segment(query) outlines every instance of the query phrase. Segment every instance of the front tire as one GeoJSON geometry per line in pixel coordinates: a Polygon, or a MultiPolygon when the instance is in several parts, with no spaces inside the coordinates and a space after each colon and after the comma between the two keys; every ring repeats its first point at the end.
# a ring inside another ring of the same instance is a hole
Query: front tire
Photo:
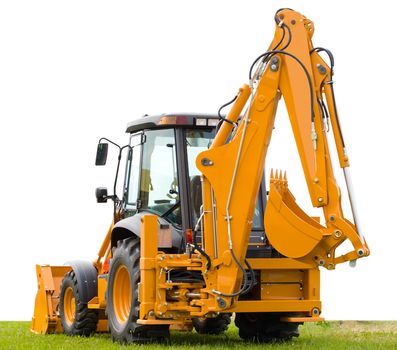
{"type": "Polygon", "coordinates": [[[66,274],[61,284],[60,293],[59,312],[62,326],[65,334],[70,335],[79,335],[88,336],[95,332],[96,330],[98,319],[98,314],[96,310],[88,309],[87,304],[82,302],[80,298],[78,282],[74,271],[72,270],[66,274]]]}
{"type": "Polygon", "coordinates": [[[128,239],[118,241],[117,246],[113,251],[109,273],[107,297],[107,309],[109,330],[112,336],[113,341],[117,341],[123,344],[134,343],[142,343],[167,339],[169,336],[168,326],[149,326],[139,325],[137,321],[139,317],[139,309],[138,292],[140,277],[140,271],[139,267],[140,257],[140,240],[137,238],[126,238],[128,239]]]}

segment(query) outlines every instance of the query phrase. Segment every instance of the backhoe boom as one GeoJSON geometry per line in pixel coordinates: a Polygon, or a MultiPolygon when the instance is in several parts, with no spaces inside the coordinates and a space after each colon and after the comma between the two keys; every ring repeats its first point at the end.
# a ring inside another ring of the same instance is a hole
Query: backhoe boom
{"type": "Polygon", "coordinates": [[[246,108],[243,117],[230,140],[226,143],[232,126],[224,122],[210,149],[200,154],[195,163],[203,174],[204,211],[204,245],[211,258],[219,257],[214,264],[219,264],[217,272],[217,288],[210,291],[231,301],[232,294],[239,290],[243,276],[240,266],[244,261],[252,222],[253,208],[258,191],[267,150],[271,136],[278,101],[282,94],[286,105],[313,206],[323,208],[325,221],[324,226],[303,212],[298,206],[288,188],[286,175],[278,172],[271,174],[271,183],[265,218],[266,235],[273,247],[283,255],[311,264],[332,269],[338,263],[369,255],[369,249],[355,226],[344,217],[341,206],[341,194],[333,173],[327,139],[326,118],[330,118],[341,167],[346,168],[349,164],[337,114],[332,86],[332,71],[313,47],[311,40],[314,30],[313,23],[298,13],[287,9],[278,12],[279,24],[270,50],[259,58],[257,71],[251,78],[249,87],[243,86],[227,119],[234,123],[246,103],[246,108]],[[347,237],[352,243],[355,250],[340,257],[335,257],[335,250],[347,237]],[[329,107],[328,113],[323,98],[324,93],[329,107]],[[213,251],[215,245],[219,251],[213,251]]]}

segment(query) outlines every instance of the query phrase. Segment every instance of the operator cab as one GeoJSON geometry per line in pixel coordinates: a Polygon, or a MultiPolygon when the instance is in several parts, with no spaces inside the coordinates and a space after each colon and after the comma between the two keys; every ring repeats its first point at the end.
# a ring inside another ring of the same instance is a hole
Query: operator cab
{"type": "MultiPolygon", "coordinates": [[[[201,227],[197,223],[200,217],[202,203],[201,174],[195,163],[197,155],[201,152],[209,148],[216,133],[216,127],[219,121],[218,115],[190,114],[165,114],[157,116],[145,116],[128,124],[126,132],[130,134],[130,153],[128,157],[125,172],[124,191],[121,203],[122,218],[115,226],[111,244],[114,244],[125,235],[127,230],[139,235],[141,215],[148,213],[158,216],[160,227],[168,227],[172,232],[172,246],[169,250],[175,252],[182,252],[185,248],[188,233],[197,226],[197,240],[201,244],[201,227]]],[[[263,220],[266,197],[265,185],[263,180],[258,196],[253,221],[252,231],[248,251],[248,255],[252,257],[266,257],[269,250],[265,246],[265,238],[263,220]]]]}

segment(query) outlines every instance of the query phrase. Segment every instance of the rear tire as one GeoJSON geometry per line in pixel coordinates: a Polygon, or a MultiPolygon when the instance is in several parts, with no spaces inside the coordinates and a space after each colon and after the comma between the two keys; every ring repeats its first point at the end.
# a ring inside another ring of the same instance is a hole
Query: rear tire
{"type": "Polygon", "coordinates": [[[222,313],[217,316],[213,318],[200,318],[202,317],[193,318],[192,321],[194,327],[198,334],[203,334],[218,335],[226,332],[231,321],[231,313],[222,313]]]}
{"type": "Polygon", "coordinates": [[[246,341],[265,343],[278,341],[284,342],[292,340],[293,337],[299,337],[299,332],[298,328],[300,324],[296,323],[281,322],[279,318],[286,315],[278,313],[236,313],[235,324],[239,329],[239,337],[246,341]]]}
{"type": "Polygon", "coordinates": [[[72,270],[66,274],[61,284],[60,293],[59,312],[62,326],[65,334],[73,336],[74,335],[79,335],[88,336],[96,331],[98,319],[98,314],[96,310],[88,309],[87,304],[82,302],[80,298],[78,282],[74,271],[72,270]]]}
{"type": "Polygon", "coordinates": [[[137,238],[126,238],[128,239],[118,241],[113,251],[113,255],[110,265],[107,292],[107,309],[109,329],[113,340],[123,344],[134,343],[143,343],[155,341],[163,341],[169,338],[169,326],[154,326],[140,325],[136,322],[139,318],[139,309],[138,292],[140,277],[140,271],[139,267],[140,259],[140,240],[137,238]]]}

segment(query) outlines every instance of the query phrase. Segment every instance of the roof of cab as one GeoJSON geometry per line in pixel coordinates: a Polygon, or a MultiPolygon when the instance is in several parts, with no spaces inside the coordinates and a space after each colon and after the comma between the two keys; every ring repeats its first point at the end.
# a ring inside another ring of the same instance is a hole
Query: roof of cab
{"type": "Polygon", "coordinates": [[[168,114],[155,115],[153,116],[145,115],[139,118],[128,123],[126,131],[128,133],[132,133],[146,129],[155,129],[159,128],[174,127],[193,126],[197,128],[202,128],[215,127],[215,125],[197,125],[197,119],[215,119],[216,121],[220,120],[216,114],[185,113],[166,113],[168,114]]]}

